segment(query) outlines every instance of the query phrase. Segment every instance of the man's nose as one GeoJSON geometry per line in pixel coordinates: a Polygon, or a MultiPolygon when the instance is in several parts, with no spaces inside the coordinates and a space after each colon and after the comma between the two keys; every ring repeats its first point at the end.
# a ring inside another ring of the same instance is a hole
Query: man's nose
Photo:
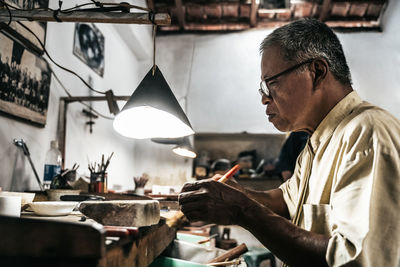
{"type": "Polygon", "coordinates": [[[265,105],[269,104],[271,100],[271,98],[267,96],[264,94],[263,93],[261,100],[262,104],[265,105]]]}

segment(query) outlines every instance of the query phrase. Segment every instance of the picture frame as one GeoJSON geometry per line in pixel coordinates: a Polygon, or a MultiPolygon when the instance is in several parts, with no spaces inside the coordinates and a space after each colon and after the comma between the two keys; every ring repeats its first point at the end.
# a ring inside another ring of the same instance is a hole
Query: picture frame
{"type": "MultiPolygon", "coordinates": [[[[42,55],[44,51],[40,41],[44,46],[46,38],[46,30],[47,24],[46,22],[28,21],[12,21],[8,27],[7,23],[1,22],[1,32],[9,36],[14,39],[18,40],[27,48],[38,55],[42,55]],[[21,25],[24,25],[28,28],[39,38],[40,42],[36,39],[36,37],[24,27],[21,25]]],[[[48,8],[49,0],[4,0],[7,4],[23,9],[44,8],[42,9],[48,8]]]]}
{"type": "Polygon", "coordinates": [[[45,60],[25,47],[22,43],[15,40],[6,35],[0,33],[0,113],[18,118],[32,123],[36,125],[44,127],[46,123],[46,119],[48,106],[50,87],[51,75],[51,71],[49,66],[45,60]]]}
{"type": "Polygon", "coordinates": [[[76,23],[75,26],[74,38],[73,53],[76,56],[89,67],[100,76],[103,77],[104,73],[104,59],[105,47],[104,36],[100,31],[94,24],[88,23],[76,23]]]}

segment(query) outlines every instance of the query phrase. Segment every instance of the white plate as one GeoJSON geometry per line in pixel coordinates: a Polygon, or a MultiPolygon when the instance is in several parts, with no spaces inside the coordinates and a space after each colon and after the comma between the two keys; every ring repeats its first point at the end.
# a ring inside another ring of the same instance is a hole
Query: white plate
{"type": "Polygon", "coordinates": [[[35,213],[36,214],[42,216],[62,216],[70,214],[73,210],[78,204],[80,202],[60,201],[46,201],[42,202],[35,202],[29,203],[29,204],[31,208],[35,213]]]}

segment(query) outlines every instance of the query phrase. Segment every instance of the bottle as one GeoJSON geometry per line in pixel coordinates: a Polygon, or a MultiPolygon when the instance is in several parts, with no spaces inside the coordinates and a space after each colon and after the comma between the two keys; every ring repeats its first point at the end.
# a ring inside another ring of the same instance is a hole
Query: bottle
{"type": "Polygon", "coordinates": [[[61,170],[61,166],[62,160],[61,152],[58,149],[58,142],[56,141],[51,141],[51,146],[49,150],[47,151],[45,159],[44,172],[44,179],[43,186],[44,184],[44,189],[49,189],[53,179],[56,175],[60,174],[61,170]]]}

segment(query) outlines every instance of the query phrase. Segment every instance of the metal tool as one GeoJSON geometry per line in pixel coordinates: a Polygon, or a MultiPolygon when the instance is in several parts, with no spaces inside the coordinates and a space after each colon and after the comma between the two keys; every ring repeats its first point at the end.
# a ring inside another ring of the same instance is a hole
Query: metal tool
{"type": "Polygon", "coordinates": [[[23,139],[14,139],[13,141],[16,146],[22,148],[23,151],[25,156],[27,157],[29,161],[35,175],[37,181],[39,185],[41,191],[44,191],[43,185],[42,184],[37,173],[37,172],[31,159],[29,150],[26,144],[23,139]]]}
{"type": "Polygon", "coordinates": [[[105,197],[101,196],[93,195],[62,195],[60,198],[60,200],[65,201],[76,201],[80,202],[82,201],[86,201],[90,200],[90,201],[94,200],[98,200],[100,201],[105,200],[105,197]]]}

